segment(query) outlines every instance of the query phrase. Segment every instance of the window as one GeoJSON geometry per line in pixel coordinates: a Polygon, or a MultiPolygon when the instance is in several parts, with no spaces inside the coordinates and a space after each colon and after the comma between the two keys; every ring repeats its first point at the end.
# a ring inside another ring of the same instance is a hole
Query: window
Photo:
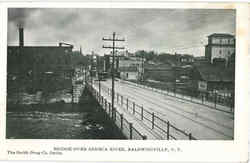
{"type": "Polygon", "coordinates": [[[231,44],[234,44],[234,39],[231,39],[231,44]]]}
{"type": "Polygon", "coordinates": [[[219,54],[221,54],[221,52],[223,51],[219,50],[219,54]]]}

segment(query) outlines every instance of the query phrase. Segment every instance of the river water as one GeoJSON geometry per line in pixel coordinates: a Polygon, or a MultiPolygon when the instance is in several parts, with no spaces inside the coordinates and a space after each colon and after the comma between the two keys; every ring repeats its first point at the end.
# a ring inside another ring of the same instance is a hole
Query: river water
{"type": "Polygon", "coordinates": [[[85,96],[80,104],[76,104],[66,103],[71,96],[65,91],[59,93],[57,92],[52,95],[46,96],[46,101],[43,97],[41,92],[32,95],[23,93],[17,101],[17,95],[13,95],[8,98],[7,112],[6,131],[6,138],[11,139],[124,139],[124,136],[120,132],[108,118],[102,110],[94,100],[92,96],[90,96],[88,92],[84,91],[83,96],[85,96]]]}

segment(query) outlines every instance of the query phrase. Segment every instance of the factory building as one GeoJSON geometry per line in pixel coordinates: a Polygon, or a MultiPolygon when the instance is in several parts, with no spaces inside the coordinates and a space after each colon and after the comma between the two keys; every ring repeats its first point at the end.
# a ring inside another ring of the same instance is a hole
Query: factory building
{"type": "Polygon", "coordinates": [[[235,72],[235,37],[230,34],[221,34],[215,33],[208,36],[208,43],[205,47],[205,60],[196,60],[193,66],[192,77],[193,82],[196,90],[203,92],[215,92],[223,94],[230,94],[230,95],[234,94],[235,72]]]}
{"type": "Polygon", "coordinates": [[[44,79],[46,75],[55,76],[53,77],[64,79],[69,78],[72,72],[71,57],[73,46],[65,43],[61,43],[57,46],[25,46],[24,37],[24,29],[19,27],[19,46],[7,46],[7,69],[8,81],[14,79],[21,80],[25,82],[32,81],[34,87],[39,86],[44,79]]]}
{"type": "Polygon", "coordinates": [[[213,64],[217,62],[225,62],[223,63],[227,66],[230,61],[231,60],[229,59],[234,57],[231,55],[235,55],[235,36],[230,34],[223,34],[215,33],[208,36],[208,43],[205,47],[205,56],[208,61],[213,64]]]}
{"type": "MultiPolygon", "coordinates": [[[[114,67],[116,74],[116,76],[121,78],[125,80],[138,80],[142,79],[144,71],[143,64],[144,66],[145,59],[140,58],[132,55],[127,51],[123,52],[116,52],[117,54],[115,57],[114,63],[114,67]]],[[[113,60],[112,54],[108,55],[104,55],[104,71],[107,72],[111,72],[113,60]]]]}

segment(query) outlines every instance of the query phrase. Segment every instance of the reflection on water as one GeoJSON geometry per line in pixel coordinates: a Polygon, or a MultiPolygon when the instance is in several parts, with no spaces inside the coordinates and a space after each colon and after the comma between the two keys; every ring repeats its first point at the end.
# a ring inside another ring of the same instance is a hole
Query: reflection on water
{"type": "Polygon", "coordinates": [[[56,91],[56,92],[48,94],[41,91],[39,91],[33,94],[29,94],[26,92],[14,93],[8,94],[8,99],[7,97],[8,103],[21,104],[39,104],[44,103],[42,104],[48,103],[52,103],[56,102],[63,101],[66,103],[71,103],[72,97],[70,90],[65,89],[65,90],[56,91]]]}
{"type": "MultiPolygon", "coordinates": [[[[124,138],[115,126],[108,119],[103,111],[99,108],[97,104],[90,100],[90,103],[76,104],[71,104],[62,102],[41,104],[36,104],[41,102],[35,102],[42,100],[37,97],[43,97],[40,95],[30,95],[22,97],[25,100],[18,104],[14,104],[8,103],[7,109],[6,136],[9,139],[122,139],[124,138]]],[[[64,97],[61,93],[54,94],[54,96],[48,96],[47,101],[55,101],[52,99],[56,99],[56,101],[62,101],[62,97],[64,98],[68,96],[65,91],[64,97]]]]}

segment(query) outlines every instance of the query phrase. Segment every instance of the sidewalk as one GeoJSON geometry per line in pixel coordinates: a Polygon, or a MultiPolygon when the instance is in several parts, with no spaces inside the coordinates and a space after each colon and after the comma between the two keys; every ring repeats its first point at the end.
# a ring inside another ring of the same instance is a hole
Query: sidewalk
{"type": "MultiPolygon", "coordinates": [[[[114,106],[119,113],[122,114],[123,114],[124,118],[129,122],[133,124],[133,127],[141,133],[141,134],[146,136],[148,138],[146,139],[157,140],[161,139],[161,136],[155,133],[148,128],[143,122],[139,120],[128,112],[128,111],[115,101],[114,104],[114,106]]],[[[111,102],[111,98],[106,91],[102,91],[101,94],[110,104],[111,102]]],[[[94,81],[93,86],[96,91],[98,91],[98,83],[95,83],[94,81]]],[[[126,132],[125,134],[127,134],[126,132]]]]}
{"type": "Polygon", "coordinates": [[[154,88],[139,84],[123,80],[119,80],[122,82],[124,82],[131,85],[142,88],[151,90],[155,92],[156,92],[169,96],[174,97],[180,100],[183,100],[198,104],[208,106],[209,108],[218,110],[226,112],[231,113],[232,108],[218,104],[218,102],[216,105],[212,102],[204,100],[202,103],[202,100],[194,97],[188,96],[186,96],[182,94],[176,93],[169,91],[162,90],[154,88]]]}

